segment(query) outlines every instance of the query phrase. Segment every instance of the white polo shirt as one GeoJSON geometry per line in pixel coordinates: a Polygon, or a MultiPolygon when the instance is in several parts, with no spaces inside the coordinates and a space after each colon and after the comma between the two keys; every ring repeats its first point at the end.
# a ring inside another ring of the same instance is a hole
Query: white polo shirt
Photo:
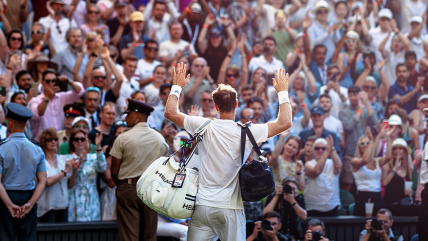
{"type": "Polygon", "coordinates": [[[60,52],[65,49],[68,45],[68,43],[66,40],[66,32],[72,27],[78,27],[76,22],[73,18],[70,22],[68,18],[64,17],[57,23],[50,15],[47,16],[42,18],[38,21],[46,28],[44,29],[50,28],[50,40],[55,49],[56,53],[60,52]]]}
{"type": "Polygon", "coordinates": [[[265,58],[263,54],[258,57],[252,57],[249,63],[249,70],[251,73],[257,69],[257,68],[262,67],[268,73],[275,73],[275,69],[276,70],[280,68],[284,68],[283,62],[281,61],[280,61],[274,57],[272,57],[272,62],[268,62],[265,58]]]}

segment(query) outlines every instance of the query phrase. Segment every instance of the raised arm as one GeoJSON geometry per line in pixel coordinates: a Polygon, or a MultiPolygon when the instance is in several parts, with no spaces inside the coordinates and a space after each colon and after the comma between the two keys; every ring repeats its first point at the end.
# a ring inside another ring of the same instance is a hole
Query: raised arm
{"type": "MultiPolygon", "coordinates": [[[[393,127],[386,131],[384,131],[384,133],[386,132],[386,155],[380,158],[379,160],[379,164],[381,167],[388,163],[393,158],[392,153],[392,142],[390,136],[394,131],[396,127],[394,125],[393,127]]],[[[383,127],[382,128],[383,130],[383,127]]]]}
{"type": "Polygon", "coordinates": [[[289,84],[288,77],[288,73],[286,74],[284,69],[280,68],[279,70],[276,70],[276,77],[273,81],[273,85],[278,95],[279,107],[278,116],[276,120],[268,122],[268,138],[276,135],[288,129],[292,126],[292,112],[290,103],[288,97],[288,90],[289,84]]]}
{"type": "Polygon", "coordinates": [[[108,65],[108,66],[111,71],[110,75],[111,77],[111,72],[114,76],[116,81],[115,82],[111,88],[113,93],[116,98],[117,96],[118,98],[121,87],[121,86],[123,82],[123,77],[115,66],[115,64],[113,60],[111,59],[110,54],[110,53],[107,47],[104,47],[101,55],[102,59],[104,59],[105,64],[108,65]]]}
{"type": "Polygon", "coordinates": [[[204,54],[208,46],[207,32],[211,25],[215,22],[215,18],[214,14],[211,13],[206,17],[198,38],[198,43],[199,49],[201,54],[204,54]]]}
{"type": "MultiPolygon", "coordinates": [[[[235,51],[237,46],[236,41],[234,41],[232,48],[229,50],[227,56],[225,56],[225,57],[220,68],[217,80],[217,84],[224,84],[225,82],[226,69],[230,62],[231,58],[235,51]]],[[[248,65],[247,68],[248,70],[248,65]]]]}
{"type": "Polygon", "coordinates": [[[9,49],[5,35],[4,36],[3,31],[0,31],[0,60],[1,60],[3,64],[7,64],[6,61],[8,54],[10,50],[9,49]]]}
{"type": "Polygon", "coordinates": [[[383,58],[386,58],[388,56],[388,52],[386,51],[385,46],[389,39],[391,34],[391,31],[389,31],[388,35],[383,39],[379,46],[379,50],[382,54],[383,58]]]}
{"type": "Polygon", "coordinates": [[[78,57],[75,64],[73,68],[73,77],[74,81],[75,81],[79,82],[83,84],[82,76],[80,74],[80,69],[83,58],[85,55],[87,51],[87,47],[85,42],[82,47],[82,50],[79,54],[78,52],[78,57]]]}
{"type": "Polygon", "coordinates": [[[242,72],[238,88],[239,90],[240,92],[242,88],[242,87],[248,83],[249,70],[248,66],[248,62],[247,57],[245,51],[245,34],[242,34],[237,45],[239,51],[241,56],[241,66],[242,72]]]}
{"type": "Polygon", "coordinates": [[[282,132],[279,136],[279,138],[272,152],[271,159],[270,159],[268,164],[272,167],[276,167],[278,163],[278,159],[282,150],[284,145],[284,141],[287,136],[288,136],[290,132],[288,131],[284,131],[286,132],[282,132]]]}
{"type": "MultiPolygon", "coordinates": [[[[344,44],[346,37],[346,33],[343,33],[341,38],[338,43],[337,42],[336,48],[331,59],[332,64],[333,63],[337,63],[338,58],[344,44]]],[[[340,60],[338,64],[338,65],[341,64],[340,60]]],[[[340,69],[343,69],[341,68],[343,67],[339,66],[340,69]]]]}

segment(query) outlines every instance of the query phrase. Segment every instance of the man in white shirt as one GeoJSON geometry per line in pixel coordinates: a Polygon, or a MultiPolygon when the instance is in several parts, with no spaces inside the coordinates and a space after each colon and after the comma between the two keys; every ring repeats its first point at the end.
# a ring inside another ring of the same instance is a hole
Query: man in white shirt
{"type": "MultiPolygon", "coordinates": [[[[235,109],[238,104],[237,93],[232,87],[221,84],[213,93],[213,97],[216,109],[219,113],[219,118],[211,122],[198,149],[201,160],[199,183],[199,188],[196,198],[196,206],[189,225],[188,241],[211,240],[217,236],[222,240],[245,241],[245,217],[242,199],[238,179],[238,175],[241,165],[240,147],[241,129],[235,122],[235,109]]],[[[288,78],[285,74],[285,69],[277,70],[276,80],[274,84],[279,96],[279,112],[277,120],[264,124],[255,124],[250,126],[251,131],[257,143],[261,143],[291,127],[291,110],[288,98],[288,78]]],[[[173,86],[166,106],[165,117],[192,134],[207,119],[200,117],[188,116],[180,112],[177,107],[181,90],[189,80],[189,75],[186,79],[186,69],[183,64],[178,64],[173,79],[173,86]]],[[[252,148],[247,138],[244,160],[248,158],[252,148]]]]}
{"type": "Polygon", "coordinates": [[[136,75],[140,78],[139,83],[141,90],[148,84],[152,81],[151,77],[153,76],[153,72],[156,67],[156,66],[161,65],[161,61],[155,60],[158,58],[159,44],[154,40],[149,40],[145,43],[144,48],[144,58],[138,60],[137,67],[135,74],[136,75]]]}
{"type": "MultiPolygon", "coordinates": [[[[371,38],[371,42],[370,45],[371,51],[374,51],[376,55],[376,59],[379,61],[383,60],[383,56],[379,50],[379,46],[389,33],[388,29],[391,24],[391,20],[393,16],[391,11],[386,8],[384,8],[379,11],[378,16],[378,22],[379,26],[377,27],[372,27],[368,32],[371,38]]],[[[393,35],[391,35],[385,46],[385,49],[389,49],[393,35]]]]}
{"type": "Polygon", "coordinates": [[[275,38],[269,36],[264,38],[262,42],[263,46],[263,54],[258,57],[254,57],[250,60],[249,65],[249,70],[251,73],[257,69],[257,68],[262,67],[268,74],[274,74],[276,70],[280,68],[284,68],[283,62],[279,60],[274,57],[274,54],[277,50],[277,46],[275,38]]]}
{"type": "Polygon", "coordinates": [[[49,3],[54,12],[53,16],[49,15],[40,19],[39,21],[45,28],[50,35],[49,36],[51,42],[55,49],[57,53],[65,49],[68,45],[66,38],[66,34],[69,29],[73,27],[77,27],[77,24],[74,19],[70,20],[63,15],[65,3],[64,0],[54,0],[49,3]]]}
{"type": "Polygon", "coordinates": [[[197,53],[196,53],[193,45],[186,41],[181,39],[183,35],[183,28],[181,23],[175,21],[171,23],[169,30],[172,39],[162,42],[160,45],[159,52],[159,56],[162,63],[167,66],[177,57],[181,55],[188,57],[193,57],[191,58],[197,57],[197,53]]]}
{"type": "Polygon", "coordinates": [[[411,48],[410,49],[416,53],[418,62],[423,56],[424,58],[425,54],[423,47],[423,41],[428,37],[426,33],[422,35],[422,31],[425,25],[426,21],[422,21],[424,20],[419,16],[415,16],[410,19],[411,31],[407,32],[409,33],[404,34],[410,41],[411,48]]]}
{"type": "Polygon", "coordinates": [[[130,55],[124,59],[124,61],[122,64],[124,70],[123,73],[123,80],[122,84],[120,88],[118,99],[116,100],[117,114],[118,112],[117,118],[120,118],[120,114],[124,112],[126,110],[127,104],[127,99],[130,98],[131,94],[136,91],[140,89],[140,85],[137,79],[134,75],[135,71],[136,71],[138,58],[132,55],[130,55]]]}
{"type": "MultiPolygon", "coordinates": [[[[409,32],[411,29],[411,24],[410,20],[415,16],[422,17],[426,11],[427,7],[426,1],[418,0],[407,0],[405,1],[400,1],[402,5],[401,12],[401,31],[405,33],[405,32],[409,32]]],[[[426,30],[423,30],[423,33],[426,33],[426,30]]]]}
{"type": "Polygon", "coordinates": [[[282,10],[281,7],[284,3],[284,0],[276,0],[272,1],[272,4],[266,4],[264,0],[260,1],[258,1],[258,4],[256,9],[255,10],[256,15],[259,19],[260,24],[259,29],[262,38],[263,37],[264,38],[269,31],[269,30],[275,26],[275,17],[276,13],[278,10],[282,10]]]}
{"type": "Polygon", "coordinates": [[[166,41],[170,39],[169,28],[169,24],[173,21],[178,18],[179,14],[173,2],[169,0],[163,1],[157,1],[151,0],[146,6],[144,10],[144,15],[145,19],[148,19],[148,26],[145,30],[145,36],[151,36],[152,32],[156,31],[153,39],[160,43],[166,41]]]}

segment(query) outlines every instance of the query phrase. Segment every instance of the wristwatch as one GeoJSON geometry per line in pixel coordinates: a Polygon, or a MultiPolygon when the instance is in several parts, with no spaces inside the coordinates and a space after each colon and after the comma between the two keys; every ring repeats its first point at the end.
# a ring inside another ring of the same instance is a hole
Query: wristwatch
{"type": "Polygon", "coordinates": [[[60,171],[64,174],[64,176],[68,175],[66,174],[68,173],[63,170],[60,171]]]}
{"type": "Polygon", "coordinates": [[[91,53],[91,57],[95,57],[98,58],[98,55],[94,53],[91,53]]]}
{"type": "Polygon", "coordinates": [[[45,102],[49,102],[51,100],[49,99],[45,97],[44,97],[43,101],[45,102]]]}

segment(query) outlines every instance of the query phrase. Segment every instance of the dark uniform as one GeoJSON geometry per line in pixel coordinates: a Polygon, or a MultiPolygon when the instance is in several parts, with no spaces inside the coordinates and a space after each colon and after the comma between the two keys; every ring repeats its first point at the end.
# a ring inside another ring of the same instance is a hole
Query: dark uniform
{"type": "MultiPolygon", "coordinates": [[[[30,212],[21,218],[14,218],[9,211],[7,205],[15,205],[16,208],[24,205],[32,198],[36,185],[35,178],[37,173],[44,172],[46,176],[45,156],[41,148],[37,145],[28,140],[23,132],[12,132],[5,141],[0,144],[0,171],[1,177],[0,188],[6,190],[6,193],[0,193],[1,198],[0,203],[0,239],[6,241],[14,241],[16,237],[21,241],[26,241],[37,240],[37,208],[36,199],[30,212]]],[[[17,121],[25,122],[32,117],[32,113],[28,109],[21,105],[13,103],[7,104],[7,118],[17,121]]]]}
{"type": "MultiPolygon", "coordinates": [[[[167,154],[168,150],[168,146],[160,133],[152,129],[144,122],[139,122],[133,126],[130,130],[119,135],[115,141],[110,154],[113,157],[122,161],[120,165],[118,176],[119,181],[116,193],[117,200],[116,213],[120,240],[125,241],[134,241],[141,240],[156,241],[157,219],[157,213],[144,204],[137,196],[136,185],[139,178],[150,164],[158,158],[167,154]]],[[[133,100],[129,100],[128,108],[127,112],[133,111],[141,113],[149,116],[154,109],[146,104],[133,100]]]]}

